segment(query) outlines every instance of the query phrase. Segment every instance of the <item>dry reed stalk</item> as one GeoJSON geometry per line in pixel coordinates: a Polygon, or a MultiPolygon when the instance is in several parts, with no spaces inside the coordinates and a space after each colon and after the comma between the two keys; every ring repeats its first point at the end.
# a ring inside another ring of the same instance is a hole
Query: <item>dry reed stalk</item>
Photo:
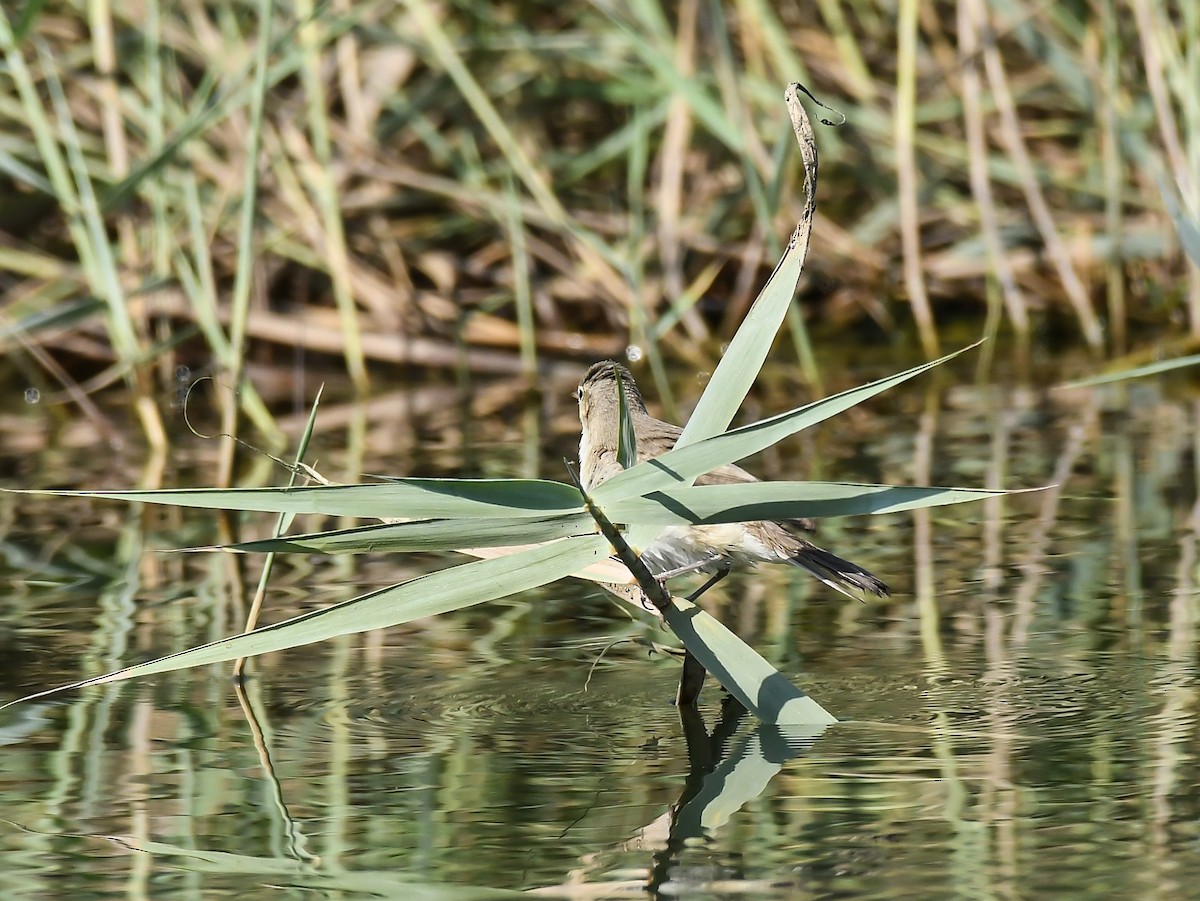
{"type": "Polygon", "coordinates": [[[1103,331],[1086,289],[1066,250],[1043,192],[1021,130],[1021,125],[1002,60],[996,47],[993,33],[986,20],[976,20],[980,30],[984,66],[1001,121],[999,135],[1017,169],[1022,189],[1031,215],[1068,298],[1079,320],[1085,341],[1094,351],[1103,347],[1103,331]]]}
{"type": "Polygon", "coordinates": [[[985,14],[981,0],[960,0],[957,4],[959,51],[963,58],[962,69],[963,110],[970,161],[969,172],[972,194],[979,208],[979,219],[991,266],[1000,287],[1009,318],[1022,343],[1027,343],[1031,334],[1026,301],[1017,283],[1000,234],[997,214],[987,170],[987,149],[981,98],[981,81],[978,69],[979,36],[985,14]]]}
{"type": "MultiPolygon", "coordinates": [[[[802,308],[831,348],[856,324],[855,341],[895,329],[887,308],[902,268],[924,342],[931,344],[935,309],[979,302],[993,277],[1018,333],[1022,306],[1031,332],[1060,305],[1074,311],[1085,340],[1095,343],[1099,318],[1084,285],[1106,282],[1113,349],[1121,348],[1124,317],[1156,285],[1161,329],[1190,291],[1192,325],[1200,324],[1199,271],[1183,266],[1153,184],[1156,147],[1162,147],[1185,208],[1195,214],[1200,98],[1182,90],[1199,59],[1187,34],[1165,28],[1174,7],[1136,0],[1130,29],[1112,15],[1094,26],[1055,8],[1005,7],[1010,24],[987,44],[988,84],[954,66],[955,23],[907,6],[899,66],[892,22],[868,5],[849,16],[824,3],[817,23],[760,0],[539,11],[534,18],[494,16],[423,0],[363,6],[337,0],[301,17],[274,6],[265,67],[258,29],[204,0],[148,6],[138,18],[110,0],[98,0],[85,10],[47,2],[18,39],[4,18],[0,175],[9,191],[0,205],[0,303],[29,346],[43,348],[79,385],[110,383],[122,360],[154,356],[141,392],[155,395],[180,361],[207,352],[229,370],[270,330],[230,336],[228,306],[245,304],[253,287],[274,316],[326,322],[322,309],[342,312],[322,346],[352,374],[376,360],[460,360],[443,350],[459,340],[518,355],[533,320],[540,355],[580,356],[623,344],[632,329],[661,374],[664,354],[703,368],[735,325],[749,288],[764,278],[782,222],[796,211],[797,184],[778,143],[777,87],[808,70],[826,100],[850,92],[849,128],[821,132],[830,197],[815,235],[811,274],[802,286],[802,308]],[[254,206],[258,282],[248,282],[239,205],[250,164],[261,174],[254,206]],[[133,297],[164,282],[178,284],[193,310],[153,315],[133,297]],[[112,282],[136,313],[101,306],[66,328],[64,317],[112,282]],[[993,102],[1002,106],[993,152],[978,131],[993,102]],[[524,237],[529,286],[514,266],[514,228],[524,237]],[[83,172],[97,197],[92,221],[80,216],[83,172]],[[198,324],[204,340],[175,346],[181,324],[198,324]],[[63,103],[47,116],[52,80],[63,85],[63,103]],[[417,32],[425,42],[415,50],[388,35],[417,32]],[[886,86],[901,85],[897,119],[886,86]],[[265,95],[260,127],[253,126],[258,92],[265,95]],[[1020,234],[1028,206],[1037,230],[1020,234]],[[1119,69],[1131,50],[1143,65],[1119,69]]],[[[249,385],[241,407],[266,432],[271,418],[249,385]]],[[[1156,340],[1153,324],[1139,317],[1140,334],[1156,340]]]]}
{"type": "Polygon", "coordinates": [[[895,122],[896,164],[900,205],[900,223],[903,252],[904,281],[925,355],[931,359],[939,354],[939,342],[922,269],[918,180],[914,144],[917,52],[917,0],[901,0],[900,5],[895,122]]]}

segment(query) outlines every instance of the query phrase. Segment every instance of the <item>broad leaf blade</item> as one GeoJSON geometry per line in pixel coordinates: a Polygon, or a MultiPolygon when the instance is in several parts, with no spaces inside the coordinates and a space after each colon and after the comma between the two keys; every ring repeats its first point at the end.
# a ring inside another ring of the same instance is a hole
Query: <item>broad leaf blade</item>
{"type": "Polygon", "coordinates": [[[540,517],[553,513],[568,513],[582,510],[578,494],[570,485],[551,481],[510,479],[475,480],[410,478],[367,484],[286,488],[89,491],[26,490],[14,493],[99,498],[197,508],[378,518],[411,518],[486,517],[491,518],[540,517]]]}
{"type": "MultiPolygon", "coordinates": [[[[816,200],[818,158],[812,128],[800,98],[801,85],[793,82],[784,93],[803,162],[805,203],[799,222],[781,259],[732,339],[676,444],[676,449],[683,449],[695,443],[725,432],[758,374],[791,304],[808,249],[816,200]]],[[[652,527],[636,527],[630,532],[629,541],[634,548],[648,547],[657,534],[652,527]]],[[[702,470],[681,478],[687,485],[701,474],[702,470]]]]}
{"type": "Polygon", "coordinates": [[[606,506],[618,500],[688,483],[700,475],[758,452],[782,439],[823,421],[899,384],[925,372],[974,348],[980,341],[968,347],[895,375],[820,400],[685,447],[679,447],[618,474],[595,489],[593,496],[597,503],[606,506]]]}
{"type": "Polygon", "coordinates": [[[424,519],[395,524],[370,525],[356,528],[243,542],[230,545],[225,549],[247,552],[353,553],[454,551],[463,549],[530,544],[595,532],[595,524],[585,512],[548,518],[494,519],[424,519]]]}
{"type": "Polygon", "coordinates": [[[802,724],[833,724],[837,719],[809,696],[794,685],[759,654],[709,614],[686,600],[672,598],[672,603],[665,613],[665,619],[685,646],[714,677],[749,710],[765,723],[797,725],[802,724]]]}
{"type": "Polygon", "coordinates": [[[677,443],[680,448],[725,432],[740,407],[760,370],[791,304],[808,249],[813,215],[815,210],[818,175],[818,160],[813,132],[799,95],[803,87],[793,82],[785,92],[785,99],[803,161],[805,204],[798,224],[782,257],[729,344],[677,443]]]}
{"type": "Polygon", "coordinates": [[[753,304],[720,361],[677,442],[679,448],[724,432],[728,427],[761,369],[792,299],[802,268],[808,240],[800,242],[798,229],[768,282],[753,304]]]}
{"type": "Polygon", "coordinates": [[[852,515],[892,513],[930,507],[952,505],[1022,492],[983,489],[877,485],[827,482],[799,482],[782,481],[677,487],[617,501],[605,506],[606,515],[619,522],[661,526],[817,518],[852,515]]]}
{"type": "Polygon", "coordinates": [[[475,561],[446,569],[247,633],[226,638],[189,650],[9,702],[1,708],[61,691],[114,682],[283,650],[339,636],[383,628],[455,610],[526,590],[566,576],[608,555],[609,545],[602,537],[593,535],[543,545],[495,559],[475,561]]]}

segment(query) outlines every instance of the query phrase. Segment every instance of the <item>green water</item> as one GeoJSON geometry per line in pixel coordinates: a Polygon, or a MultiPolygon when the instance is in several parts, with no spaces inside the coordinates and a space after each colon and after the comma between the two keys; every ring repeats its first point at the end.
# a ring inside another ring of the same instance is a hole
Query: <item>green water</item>
{"type": "MultiPolygon", "coordinates": [[[[705,598],[713,611],[844,721],[813,737],[765,735],[726,708],[710,684],[696,720],[671,707],[678,666],[631,639],[669,640],[653,626],[631,621],[592,587],[568,582],[430,621],[273,655],[258,661],[243,698],[222,666],[74,693],[0,712],[0,893],[6,898],[379,897],[457,899],[533,890],[555,897],[850,898],[1187,897],[1200,877],[1200,769],[1196,766],[1199,396],[1181,376],[1095,391],[1049,392],[1042,385],[972,388],[966,366],[960,379],[905,387],[762,456],[752,466],[770,477],[1054,488],[981,505],[822,524],[818,541],[887,578],[893,598],[849,603],[798,572],[774,567],[733,577],[705,598]]],[[[0,496],[0,693],[7,699],[232,633],[257,576],[255,560],[154,552],[219,540],[211,513],[138,509],[74,500],[0,496]]],[[[444,402],[365,408],[332,404],[316,445],[323,472],[339,480],[354,472],[560,476],[575,439],[568,378],[534,406],[496,384],[444,402]]],[[[23,443],[44,412],[13,408],[0,438],[6,485],[137,485],[145,463],[55,431],[40,449],[23,443]]],[[[282,559],[267,606],[270,620],[316,608],[445,564],[449,557],[282,559]]],[[[204,483],[208,445],[181,437],[167,459],[164,484],[204,483]]],[[[797,400],[761,398],[757,415],[797,400]]],[[[247,538],[271,527],[254,519],[247,538]]]]}

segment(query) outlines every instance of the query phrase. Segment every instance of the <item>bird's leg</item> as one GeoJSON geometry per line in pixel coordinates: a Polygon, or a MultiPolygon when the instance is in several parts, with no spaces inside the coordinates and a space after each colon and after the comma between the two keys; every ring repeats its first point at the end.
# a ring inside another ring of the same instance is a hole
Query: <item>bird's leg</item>
{"type": "MultiPolygon", "coordinates": [[[[661,581],[666,581],[678,576],[694,572],[712,564],[721,558],[714,556],[667,571],[655,574],[655,578],[661,581]]],[[[721,564],[727,573],[728,571],[728,563],[721,564]]]]}
{"type": "Polygon", "coordinates": [[[692,593],[685,598],[690,602],[695,602],[700,596],[727,576],[731,569],[731,565],[727,561],[712,577],[692,593]]]}

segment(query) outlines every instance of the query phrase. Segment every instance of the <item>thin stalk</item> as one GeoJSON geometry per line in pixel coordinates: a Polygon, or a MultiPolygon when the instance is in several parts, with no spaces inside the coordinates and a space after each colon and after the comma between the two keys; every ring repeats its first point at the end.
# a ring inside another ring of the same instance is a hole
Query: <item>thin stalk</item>
{"type": "MultiPolygon", "coordinates": [[[[313,402],[305,428],[299,440],[293,466],[289,476],[288,487],[294,487],[298,478],[298,473],[302,471],[303,458],[307,453],[315,427],[316,417],[323,388],[319,388],[313,402]]],[[[270,576],[276,556],[275,552],[269,552],[265,557],[262,571],[243,631],[247,633],[253,631],[257,625],[270,576]]],[[[291,525],[295,518],[295,513],[283,513],[278,516],[275,531],[275,538],[283,535],[291,525]]],[[[234,661],[234,676],[240,679],[243,675],[247,658],[242,656],[234,661]]]]}
{"type": "Polygon", "coordinates": [[[361,341],[357,307],[351,282],[349,255],[342,216],[338,201],[338,186],[333,175],[333,154],[326,94],[321,74],[321,48],[323,44],[318,38],[318,24],[315,17],[313,0],[296,0],[295,10],[300,22],[299,41],[303,56],[301,75],[305,93],[309,131],[316,160],[313,189],[322,221],[324,250],[328,257],[328,268],[345,343],[344,359],[350,376],[358,392],[366,392],[369,383],[361,341]]]}
{"type": "Polygon", "coordinates": [[[817,0],[818,9],[831,35],[848,82],[848,86],[860,104],[869,104],[875,100],[876,92],[867,65],[845,16],[841,0],[817,0]]]}
{"type": "Polygon", "coordinates": [[[1108,322],[1111,339],[1110,351],[1117,356],[1126,353],[1126,321],[1125,286],[1122,258],[1121,148],[1118,127],[1117,99],[1121,88],[1119,70],[1121,48],[1114,0],[1102,0],[1102,87],[1097,114],[1100,120],[1103,177],[1105,184],[1105,227],[1109,244],[1105,268],[1108,322]]]}
{"type": "Polygon", "coordinates": [[[512,260],[513,287],[518,327],[521,364],[522,372],[532,382],[537,376],[536,324],[534,314],[530,281],[530,264],[524,224],[520,216],[515,186],[510,179],[508,186],[510,203],[505,221],[505,228],[508,235],[512,260]]]}
{"type": "Polygon", "coordinates": [[[962,81],[963,110],[969,157],[969,174],[972,194],[979,209],[980,224],[991,265],[1002,294],[1006,311],[1023,347],[1027,348],[1030,335],[1030,326],[1025,299],[1016,282],[999,230],[998,218],[987,170],[987,148],[981,97],[981,81],[978,69],[979,29],[984,12],[981,0],[958,0],[958,27],[959,50],[964,59],[961,75],[962,81]]]}
{"type": "Polygon", "coordinates": [[[75,184],[80,212],[84,222],[90,255],[95,265],[93,289],[105,300],[109,314],[109,332],[122,365],[129,371],[135,409],[151,447],[158,453],[167,445],[166,436],[161,417],[146,385],[141,367],[142,353],[141,342],[136,333],[101,211],[63,88],[48,51],[40,50],[44,73],[75,184]]]}
{"type": "MultiPolygon", "coordinates": [[[[689,105],[681,94],[673,93],[670,97],[658,160],[658,184],[655,193],[655,207],[659,247],[665,290],[674,310],[683,293],[684,277],[681,235],[681,220],[685,166],[692,132],[692,117],[689,105]]],[[[691,74],[694,69],[698,0],[682,0],[679,6],[677,34],[675,40],[675,65],[682,73],[691,74]]],[[[692,341],[704,341],[708,336],[708,329],[697,310],[689,307],[680,311],[677,318],[692,341]]],[[[638,136],[641,141],[645,130],[639,130],[638,136]]]]}
{"type": "Polygon", "coordinates": [[[97,267],[85,224],[80,212],[78,199],[65,158],[56,138],[32,76],[24,58],[15,42],[15,36],[9,25],[7,14],[0,14],[0,49],[4,51],[7,73],[15,85],[26,122],[33,135],[39,158],[46,171],[52,193],[63,210],[68,230],[84,271],[94,291],[98,287],[97,267]]]}
{"type": "Polygon", "coordinates": [[[994,37],[986,22],[979,22],[984,65],[1001,120],[1000,136],[1017,171],[1028,208],[1069,300],[1076,313],[1085,340],[1092,349],[1098,351],[1103,347],[1103,331],[1085,287],[1060,236],[1043,192],[1021,131],[1021,125],[1002,60],[996,47],[994,37]]]}
{"type": "MultiPolygon", "coordinates": [[[[256,229],[255,225],[259,176],[259,158],[261,149],[271,35],[272,0],[258,0],[258,33],[255,52],[254,82],[250,100],[250,118],[244,166],[235,277],[232,298],[230,349],[232,366],[230,376],[235,392],[243,380],[245,364],[244,356],[255,259],[254,249],[256,229]]],[[[226,407],[221,430],[225,437],[222,445],[217,484],[223,486],[231,485],[238,427],[237,405],[231,404],[226,407]]]]}
{"type": "Polygon", "coordinates": [[[929,301],[922,267],[917,169],[914,149],[918,10],[918,0],[900,0],[898,30],[897,88],[895,127],[896,159],[900,207],[900,224],[903,253],[904,280],[924,352],[931,359],[939,355],[939,344],[936,327],[929,301]]]}
{"type": "MultiPolygon", "coordinates": [[[[203,212],[197,180],[192,167],[187,167],[182,174],[183,204],[187,219],[189,240],[192,256],[190,266],[181,249],[175,265],[175,270],[188,297],[197,322],[209,345],[223,369],[231,372],[236,366],[230,342],[221,324],[217,303],[218,294],[209,247],[209,235],[203,224],[203,212]]],[[[236,394],[248,417],[273,447],[282,444],[283,436],[255,387],[248,383],[236,394]]]]}

